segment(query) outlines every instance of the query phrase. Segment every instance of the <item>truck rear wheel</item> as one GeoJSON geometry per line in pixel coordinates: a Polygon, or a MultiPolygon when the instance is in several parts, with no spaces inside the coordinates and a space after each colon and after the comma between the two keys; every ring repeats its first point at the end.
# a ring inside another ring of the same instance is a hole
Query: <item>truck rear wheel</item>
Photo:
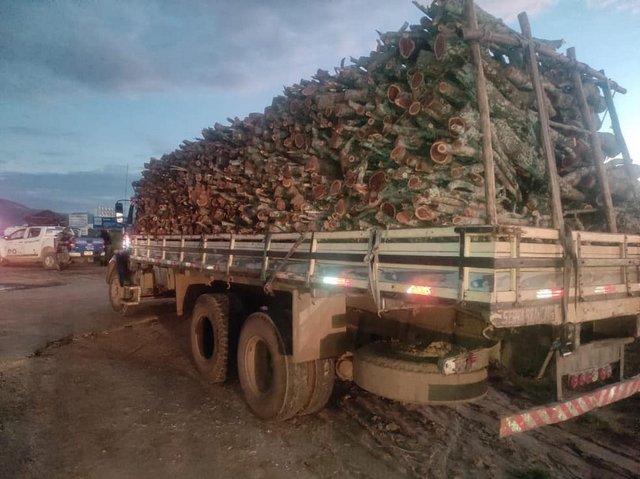
{"type": "Polygon", "coordinates": [[[285,420],[294,416],[304,408],[311,395],[311,389],[308,379],[308,363],[294,363],[291,356],[285,354],[284,343],[272,319],[265,313],[253,313],[246,320],[241,330],[238,348],[238,374],[246,402],[255,415],[263,419],[274,420],[285,420]]]}
{"type": "Polygon", "coordinates": [[[113,310],[121,315],[125,315],[128,309],[128,305],[124,304],[124,288],[120,284],[119,278],[117,273],[111,275],[109,282],[109,300],[113,310]]]}
{"type": "Polygon", "coordinates": [[[320,359],[307,362],[308,367],[307,374],[307,378],[310,389],[309,397],[305,406],[300,410],[299,415],[313,414],[323,409],[331,396],[335,380],[335,363],[333,359],[320,359]]]}
{"type": "Polygon", "coordinates": [[[190,332],[192,358],[197,369],[208,382],[217,383],[225,382],[227,375],[227,371],[229,343],[229,304],[227,296],[223,294],[202,294],[197,300],[192,313],[190,332]]]}

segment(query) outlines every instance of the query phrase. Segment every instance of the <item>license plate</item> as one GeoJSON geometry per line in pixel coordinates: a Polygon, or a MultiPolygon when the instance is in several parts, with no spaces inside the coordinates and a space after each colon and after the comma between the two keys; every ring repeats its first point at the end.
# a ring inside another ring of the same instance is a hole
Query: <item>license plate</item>
{"type": "Polygon", "coordinates": [[[93,251],[84,251],[83,254],[83,256],[93,256],[93,251]]]}

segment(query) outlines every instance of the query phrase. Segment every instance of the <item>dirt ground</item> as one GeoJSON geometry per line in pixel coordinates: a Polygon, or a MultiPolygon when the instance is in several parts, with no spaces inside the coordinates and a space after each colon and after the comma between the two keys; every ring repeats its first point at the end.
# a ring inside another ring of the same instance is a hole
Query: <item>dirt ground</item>
{"type": "MultiPolygon", "coordinates": [[[[389,478],[397,477],[580,478],[640,477],[640,395],[571,421],[507,439],[497,438],[497,417],[527,406],[528,399],[505,393],[508,387],[491,388],[487,397],[476,403],[452,407],[432,407],[404,405],[373,396],[348,383],[338,383],[328,407],[316,416],[299,418],[283,423],[262,422],[251,415],[244,403],[236,379],[223,386],[207,385],[197,376],[188,356],[188,321],[175,316],[170,302],[142,305],[126,319],[114,314],[108,305],[103,267],[85,266],[61,272],[22,267],[0,269],[0,478],[78,477],[83,478],[207,477],[224,478],[321,478],[338,477],[389,478]]],[[[639,350],[637,342],[630,354],[639,350]]]]}

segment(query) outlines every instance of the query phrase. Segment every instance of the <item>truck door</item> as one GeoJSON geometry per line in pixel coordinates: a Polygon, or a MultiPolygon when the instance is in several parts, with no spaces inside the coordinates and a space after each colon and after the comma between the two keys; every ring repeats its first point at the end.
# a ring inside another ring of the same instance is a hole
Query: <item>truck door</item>
{"type": "Polygon", "coordinates": [[[32,259],[39,256],[41,249],[42,238],[44,233],[44,228],[38,227],[32,227],[27,230],[26,238],[23,241],[23,255],[25,255],[25,259],[32,259]]]}
{"type": "Polygon", "coordinates": [[[20,260],[23,254],[23,249],[25,237],[27,231],[26,227],[13,232],[6,238],[4,243],[6,248],[6,257],[10,260],[20,260]]]}

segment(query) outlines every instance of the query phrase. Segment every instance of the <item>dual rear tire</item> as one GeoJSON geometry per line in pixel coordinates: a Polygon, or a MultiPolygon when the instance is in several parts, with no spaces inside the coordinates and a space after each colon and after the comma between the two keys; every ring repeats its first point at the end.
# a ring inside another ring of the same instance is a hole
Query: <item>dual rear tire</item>
{"type": "MultiPolygon", "coordinates": [[[[334,360],[325,359],[294,363],[292,356],[286,354],[284,342],[273,320],[266,313],[258,312],[250,315],[244,322],[239,336],[237,357],[239,381],[247,404],[253,413],[262,419],[279,421],[289,419],[295,416],[316,413],[325,406],[331,395],[334,383],[334,360]]],[[[205,294],[199,298],[194,309],[191,325],[191,349],[196,367],[208,382],[222,382],[226,379],[229,351],[229,303],[226,295],[205,294]]]]}
{"type": "Polygon", "coordinates": [[[190,336],[191,340],[191,349],[193,361],[196,368],[205,380],[212,383],[220,383],[225,381],[227,376],[229,341],[229,304],[228,297],[223,294],[203,294],[197,300],[192,313],[190,336]]]}

